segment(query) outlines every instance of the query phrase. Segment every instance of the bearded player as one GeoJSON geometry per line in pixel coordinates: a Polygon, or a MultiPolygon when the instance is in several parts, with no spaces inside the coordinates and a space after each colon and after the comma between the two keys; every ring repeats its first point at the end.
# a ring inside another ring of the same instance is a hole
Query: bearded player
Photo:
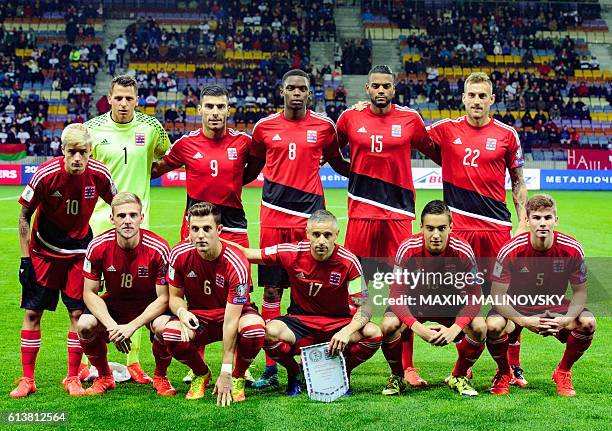
{"type": "MultiPolygon", "coordinates": [[[[306,222],[313,212],[324,208],[323,188],[319,174],[319,166],[321,159],[327,160],[336,171],[344,176],[348,176],[348,163],[343,160],[339,150],[335,126],[331,119],[307,109],[307,104],[312,95],[309,76],[301,70],[291,70],[282,77],[280,93],[284,100],[284,109],[261,120],[255,125],[250,155],[252,159],[245,177],[246,182],[254,179],[263,166],[264,183],[262,193],[260,244],[262,248],[284,242],[295,242],[305,239],[306,222]]],[[[261,315],[266,321],[280,315],[282,289],[289,286],[289,279],[285,270],[277,266],[259,266],[258,283],[265,288],[261,315]]],[[[267,358],[265,372],[252,386],[260,389],[278,384],[277,369],[273,361],[267,358]]]]}
{"type": "MultiPolygon", "coordinates": [[[[387,65],[377,65],[370,70],[365,88],[371,102],[342,112],[337,125],[340,146],[350,145],[350,171],[348,193],[348,222],[345,247],[360,257],[366,273],[366,279],[370,280],[377,267],[386,265],[374,261],[378,258],[391,260],[395,255],[401,242],[412,233],[411,223],[414,218],[415,193],[412,175],[412,149],[418,150],[440,165],[440,159],[436,148],[429,140],[424,123],[417,111],[391,103],[395,93],[394,74],[387,65]]],[[[402,334],[406,340],[404,358],[405,378],[413,387],[427,384],[417,373],[412,363],[412,332],[406,331],[402,334]]]]}
{"type": "Polygon", "coordinates": [[[492,295],[498,301],[506,297],[541,295],[564,297],[569,282],[573,294],[571,300],[564,298],[554,305],[514,305],[500,301],[487,317],[487,347],[498,367],[490,392],[494,394],[507,394],[512,374],[507,353],[509,341],[508,336],[518,327],[523,327],[541,336],[553,336],[566,345],[564,353],[552,375],[559,395],[571,397],[577,395],[572,383],[572,368],[591,344],[596,325],[594,315],[585,307],[587,298],[587,272],[583,250],[579,242],[571,237],[555,230],[558,220],[555,201],[550,196],[539,194],[529,199],[526,206],[529,231],[515,237],[500,249],[493,273],[492,295]]]}
{"type": "MultiPolygon", "coordinates": [[[[429,135],[440,148],[442,156],[442,172],[444,199],[453,213],[454,231],[470,243],[482,269],[490,275],[494,259],[503,244],[510,240],[512,227],[510,211],[506,208],[506,193],[505,189],[506,171],[510,175],[513,199],[518,223],[517,234],[527,230],[525,208],[527,192],[523,174],[524,159],[518,135],[512,127],[490,117],[490,109],[495,100],[491,79],[484,72],[473,72],[466,80],[462,99],[466,109],[466,115],[457,119],[440,120],[429,127],[429,135]]],[[[520,341],[520,331],[511,334],[511,347],[509,353],[512,370],[512,384],[523,386],[528,385],[519,361],[520,341]]],[[[490,280],[484,288],[488,291],[490,280]]]]}
{"type": "Polygon", "coordinates": [[[70,324],[68,335],[68,374],[63,383],[67,392],[72,396],[84,395],[84,391],[78,376],[82,353],[77,334],[77,322],[84,308],[82,267],[85,251],[93,236],[89,223],[98,196],[110,203],[116,191],[109,170],[101,163],[91,158],[91,138],[86,128],[80,124],[70,124],[63,130],[61,139],[63,156],[54,158],[40,165],[24,190],[19,200],[22,207],[19,217],[19,235],[22,254],[19,277],[22,288],[22,306],[25,310],[21,333],[21,354],[23,375],[19,380],[19,384],[9,395],[14,398],[21,398],[35,392],[34,368],[41,341],[40,323],[44,310],[55,311],[60,294],[69,314],[70,324]],[[30,221],[35,211],[36,215],[32,228],[30,221]]]}
{"type": "Polygon", "coordinates": [[[245,254],[251,263],[270,265],[279,265],[287,271],[291,288],[291,304],[286,315],[277,317],[267,322],[264,348],[271,357],[287,369],[288,379],[286,395],[295,397],[301,393],[303,376],[301,369],[294,356],[300,353],[300,348],[319,343],[329,342],[329,353],[333,355],[344,352],[348,377],[353,369],[373,356],[380,346],[382,334],[378,326],[370,322],[371,308],[367,303],[367,289],[357,257],[343,247],[335,243],[339,233],[336,216],[325,210],[317,210],[309,218],[306,230],[308,241],[278,244],[261,249],[244,249],[245,254]]]}

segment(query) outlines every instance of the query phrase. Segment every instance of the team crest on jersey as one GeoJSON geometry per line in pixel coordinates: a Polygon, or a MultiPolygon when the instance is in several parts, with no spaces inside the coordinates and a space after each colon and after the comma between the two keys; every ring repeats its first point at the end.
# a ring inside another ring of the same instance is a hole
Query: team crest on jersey
{"type": "Polygon", "coordinates": [[[236,148],[229,148],[227,149],[228,159],[231,160],[236,160],[238,159],[238,155],[237,150],[236,148]]]}
{"type": "Polygon", "coordinates": [[[146,266],[139,266],[137,271],[138,277],[148,277],[149,275],[148,267],[146,266]]]}
{"type": "Polygon", "coordinates": [[[215,278],[215,282],[218,287],[222,288],[224,285],[225,280],[223,276],[220,274],[216,274],[215,278]]]}
{"type": "Polygon", "coordinates": [[[329,283],[332,285],[339,285],[341,278],[341,274],[338,272],[332,271],[330,274],[330,278],[329,283]]]}
{"type": "Polygon", "coordinates": [[[401,125],[397,124],[393,124],[391,128],[391,136],[394,137],[398,137],[398,138],[402,136],[402,130],[401,125]]]}
{"type": "Polygon", "coordinates": [[[561,273],[565,271],[565,267],[564,260],[562,259],[555,259],[552,264],[553,272],[556,273],[561,273]]]}
{"type": "Polygon", "coordinates": [[[144,146],[145,144],[145,133],[136,132],[135,135],[135,145],[138,146],[144,146]]]}
{"type": "Polygon", "coordinates": [[[497,140],[494,138],[487,138],[486,143],[486,147],[485,145],[486,150],[491,150],[491,151],[496,149],[497,140]]]}
{"type": "Polygon", "coordinates": [[[91,199],[95,197],[95,186],[86,186],[84,192],[84,198],[87,199],[91,199]]]}
{"type": "Polygon", "coordinates": [[[317,131],[315,130],[308,130],[307,133],[307,142],[312,143],[316,143],[317,141],[317,131]]]}

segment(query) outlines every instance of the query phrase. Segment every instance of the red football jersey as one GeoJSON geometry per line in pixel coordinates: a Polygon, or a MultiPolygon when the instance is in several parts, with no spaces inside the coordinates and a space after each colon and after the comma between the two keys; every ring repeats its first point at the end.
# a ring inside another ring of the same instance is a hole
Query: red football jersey
{"type": "Polygon", "coordinates": [[[31,210],[37,210],[32,229],[30,246],[39,252],[52,257],[72,257],[76,254],[85,254],[87,246],[93,237],[89,222],[99,196],[110,204],[116,192],[109,170],[103,163],[90,158],[82,175],[69,175],[64,168],[64,156],[52,159],[40,165],[19,198],[19,204],[31,210]]]}
{"type": "Polygon", "coordinates": [[[251,155],[267,160],[263,171],[264,180],[260,218],[262,227],[304,227],[309,216],[318,209],[324,209],[324,200],[322,184],[319,174],[319,167],[321,155],[328,159],[340,156],[335,126],[333,121],[323,115],[308,110],[305,117],[300,120],[287,120],[282,112],[271,115],[257,122],[253,131],[253,140],[251,148],[251,155]]]}
{"type": "MultiPolygon", "coordinates": [[[[498,254],[493,274],[492,280],[501,283],[509,283],[507,294],[511,296],[520,295],[564,295],[568,287],[568,282],[572,284],[581,284],[587,281],[587,270],[583,250],[579,242],[569,236],[559,232],[554,232],[554,239],[552,247],[548,251],[541,252],[534,249],[530,240],[530,232],[526,232],[517,236],[502,247],[498,254]]],[[[512,305],[520,312],[526,314],[538,313],[555,307],[548,305],[512,305]]]]}
{"type": "Polygon", "coordinates": [[[283,267],[288,273],[291,290],[291,304],[288,310],[288,314],[333,317],[351,317],[353,313],[351,309],[349,300],[351,296],[367,296],[364,282],[359,291],[350,291],[349,283],[362,275],[361,266],[356,256],[340,245],[336,245],[331,257],[323,262],[316,261],[312,256],[309,242],[304,241],[297,243],[286,243],[264,248],[262,252],[262,258],[265,265],[277,265],[283,267]]]}
{"type": "Polygon", "coordinates": [[[210,202],[220,207],[222,216],[221,222],[226,230],[236,232],[246,232],[247,223],[241,199],[243,173],[251,144],[251,138],[247,135],[228,128],[225,136],[219,140],[213,140],[206,137],[201,129],[191,132],[177,140],[163,159],[170,166],[175,169],[184,166],[186,171],[187,209],[192,205],[198,202],[210,202]]]}
{"type": "Polygon", "coordinates": [[[226,303],[235,304],[249,304],[249,291],[252,284],[248,270],[249,262],[241,251],[234,246],[223,243],[221,254],[213,261],[208,261],[202,258],[193,245],[187,241],[183,241],[175,246],[171,251],[168,273],[168,280],[170,285],[184,290],[184,294],[190,310],[207,310],[209,315],[214,314],[217,319],[223,319],[226,303]]]}
{"type": "Polygon", "coordinates": [[[340,146],[350,145],[350,174],[348,192],[348,217],[355,219],[392,219],[397,220],[414,219],[415,197],[411,163],[411,151],[413,147],[427,154],[433,147],[428,137],[423,120],[415,110],[393,104],[389,112],[382,115],[374,114],[369,107],[361,111],[350,109],[343,112],[338,120],[337,127],[340,146]]]}
{"type": "Polygon", "coordinates": [[[111,229],[95,237],[89,245],[83,266],[83,273],[86,278],[97,281],[103,277],[106,289],[105,300],[108,306],[120,316],[126,315],[135,317],[142,313],[148,305],[157,298],[156,285],[167,285],[166,274],[169,255],[169,246],[165,240],[152,232],[140,228],[140,241],[136,248],[129,250],[122,249],[117,243],[115,230],[111,229]]]}
{"type": "Polygon", "coordinates": [[[480,287],[476,276],[478,272],[476,264],[475,256],[469,244],[455,234],[451,232],[448,237],[446,249],[441,254],[433,255],[425,248],[423,233],[419,233],[410,237],[402,243],[398,249],[395,260],[395,265],[416,275],[422,274],[422,278],[403,285],[392,284],[390,290],[390,297],[399,298],[403,295],[413,296],[417,298],[417,304],[413,306],[401,305],[391,305],[392,310],[409,328],[420,317],[456,317],[456,323],[463,328],[477,315],[479,307],[472,305],[473,301],[469,301],[469,307],[449,305],[430,305],[421,303],[421,298],[431,295],[454,295],[474,297],[480,294],[480,287]],[[472,274],[472,280],[463,279],[459,280],[455,275],[451,278],[448,274],[459,275],[464,278],[468,274],[472,274]],[[465,286],[457,285],[458,281],[465,282],[465,286]],[[444,276],[436,278],[438,274],[444,276]]]}
{"type": "Polygon", "coordinates": [[[510,213],[506,205],[506,192],[505,188],[506,170],[524,166],[524,159],[518,135],[513,128],[493,119],[486,125],[480,128],[470,125],[465,116],[456,120],[446,119],[433,124],[427,129],[431,138],[441,149],[442,159],[442,175],[445,201],[453,213],[453,222],[455,230],[510,230],[512,226],[510,213]]]}

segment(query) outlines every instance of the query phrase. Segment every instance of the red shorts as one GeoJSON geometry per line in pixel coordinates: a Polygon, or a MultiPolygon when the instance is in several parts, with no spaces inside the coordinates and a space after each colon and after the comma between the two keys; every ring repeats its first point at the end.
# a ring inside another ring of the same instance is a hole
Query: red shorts
{"type": "Polygon", "coordinates": [[[496,231],[483,231],[453,230],[453,232],[469,243],[473,250],[476,257],[481,257],[496,258],[501,247],[511,239],[511,235],[510,230],[496,231]]]}
{"type": "MultiPolygon", "coordinates": [[[[130,322],[142,314],[148,305],[142,304],[136,307],[132,306],[128,308],[124,306],[117,306],[110,303],[107,294],[104,294],[100,296],[105,302],[109,315],[115,320],[117,324],[126,324],[130,322]]],[[[94,314],[88,309],[86,309],[83,314],[94,314]]]]}
{"type": "Polygon", "coordinates": [[[347,325],[352,321],[352,317],[331,318],[333,317],[319,316],[285,315],[273,319],[281,321],[286,324],[289,329],[294,333],[296,340],[293,351],[297,354],[300,348],[330,341],[334,334],[343,327],[347,325]]]}
{"type": "MultiPolygon", "coordinates": [[[[204,346],[213,342],[222,341],[223,337],[223,325],[225,309],[214,309],[210,310],[188,310],[198,317],[200,324],[196,332],[196,336],[194,342],[200,346],[204,346]]],[[[247,314],[254,314],[259,315],[257,310],[253,305],[243,306],[241,317],[247,314]]],[[[176,318],[172,320],[179,320],[176,318]]]]}
{"type": "Polygon", "coordinates": [[[37,281],[39,285],[49,289],[60,290],[69,297],[80,301],[83,297],[84,279],[82,272],[84,255],[73,258],[53,258],[37,252],[33,250],[29,250],[37,281]]]}
{"type": "MultiPolygon", "coordinates": [[[[260,232],[260,248],[276,245],[282,243],[291,243],[306,240],[306,232],[305,227],[301,228],[279,228],[261,227],[260,232]]],[[[289,286],[289,281],[287,273],[283,268],[276,266],[271,266],[259,265],[258,270],[258,285],[274,287],[285,288],[289,286]]]]}
{"type": "Polygon", "coordinates": [[[361,219],[349,219],[347,227],[345,243],[344,246],[358,257],[363,258],[379,257],[386,258],[394,258],[401,243],[411,235],[412,231],[412,227],[411,220],[383,220],[361,219]]]}
{"type": "Polygon", "coordinates": [[[453,230],[453,232],[469,243],[473,250],[478,262],[479,270],[487,274],[491,274],[495,264],[495,260],[499,251],[511,238],[510,230],[490,231],[481,231],[453,230]]]}

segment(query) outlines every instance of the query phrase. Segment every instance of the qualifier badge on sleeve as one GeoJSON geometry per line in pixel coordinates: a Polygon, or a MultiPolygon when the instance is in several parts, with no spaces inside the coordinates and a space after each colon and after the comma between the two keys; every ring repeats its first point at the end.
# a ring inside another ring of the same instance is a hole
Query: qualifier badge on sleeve
{"type": "Polygon", "coordinates": [[[331,402],[344,395],[349,388],[349,383],[346,370],[345,360],[342,354],[335,356],[329,356],[328,351],[329,343],[322,343],[302,348],[301,355],[302,363],[309,396],[312,400],[327,402],[331,402]]]}

